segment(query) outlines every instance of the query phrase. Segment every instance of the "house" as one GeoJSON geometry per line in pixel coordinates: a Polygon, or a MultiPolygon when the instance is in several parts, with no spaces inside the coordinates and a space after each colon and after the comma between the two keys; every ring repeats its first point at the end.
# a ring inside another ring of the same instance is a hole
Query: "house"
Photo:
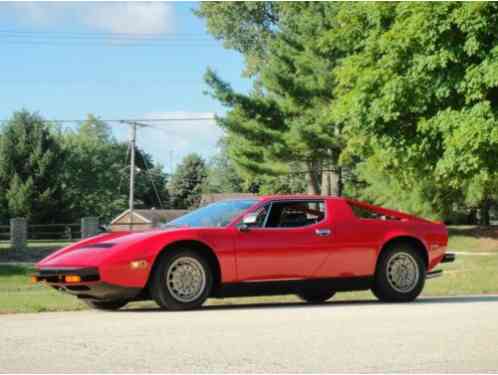
{"type": "Polygon", "coordinates": [[[201,199],[199,205],[199,207],[205,206],[212,203],[224,200],[233,199],[237,199],[252,198],[256,197],[256,195],[251,193],[214,193],[210,194],[202,194],[201,199]]]}
{"type": "Polygon", "coordinates": [[[110,222],[110,231],[120,231],[127,230],[140,231],[156,227],[161,223],[165,223],[173,220],[189,212],[188,210],[168,209],[133,209],[133,221],[129,210],[125,211],[110,222]]]}

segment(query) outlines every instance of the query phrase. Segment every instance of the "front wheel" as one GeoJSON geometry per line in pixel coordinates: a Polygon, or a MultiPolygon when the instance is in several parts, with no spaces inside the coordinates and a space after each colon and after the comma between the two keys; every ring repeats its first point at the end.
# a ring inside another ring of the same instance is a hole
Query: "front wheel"
{"type": "Polygon", "coordinates": [[[194,251],[187,249],[179,249],[175,251],[164,253],[158,261],[153,273],[150,287],[150,291],[153,298],[160,307],[169,310],[186,310],[200,307],[205,301],[211,292],[213,281],[212,271],[206,259],[194,251]]]}
{"type": "Polygon", "coordinates": [[[322,303],[333,297],[335,295],[335,291],[333,290],[302,290],[297,293],[298,297],[302,299],[303,301],[314,304],[322,303]]]}
{"type": "Polygon", "coordinates": [[[372,289],[373,293],[379,300],[387,302],[408,302],[416,299],[423,289],[425,283],[426,269],[425,264],[421,256],[410,243],[395,243],[380,255],[378,262],[375,277],[374,285],[372,289]]]}

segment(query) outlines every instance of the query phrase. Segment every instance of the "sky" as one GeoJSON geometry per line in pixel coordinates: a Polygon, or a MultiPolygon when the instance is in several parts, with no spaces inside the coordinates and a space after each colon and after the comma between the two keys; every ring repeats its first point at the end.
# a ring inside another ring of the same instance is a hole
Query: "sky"
{"type": "MultiPolygon", "coordinates": [[[[237,90],[245,92],[250,89],[250,81],[242,78],[243,58],[238,52],[224,49],[221,42],[216,40],[207,33],[204,20],[198,18],[191,11],[199,6],[195,2],[145,3],[60,3],[0,3],[0,41],[2,48],[0,58],[0,119],[8,119],[14,111],[22,109],[37,111],[46,119],[84,119],[89,112],[103,119],[197,118],[223,114],[225,110],[217,101],[204,93],[208,89],[202,78],[209,66],[237,90]]],[[[216,143],[223,133],[213,121],[173,121],[153,124],[160,129],[138,129],[137,143],[163,165],[168,173],[188,153],[197,152],[207,159],[216,152],[216,143]]],[[[125,125],[112,124],[113,133],[118,140],[125,141],[129,135],[125,125]]]]}

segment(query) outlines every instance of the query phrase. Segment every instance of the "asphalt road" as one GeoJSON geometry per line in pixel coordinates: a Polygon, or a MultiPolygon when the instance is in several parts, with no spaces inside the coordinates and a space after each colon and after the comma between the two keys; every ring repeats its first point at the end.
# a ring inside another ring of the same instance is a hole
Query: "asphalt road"
{"type": "Polygon", "coordinates": [[[82,312],[0,315],[0,372],[7,372],[460,372],[465,371],[498,372],[498,295],[479,297],[427,298],[411,304],[383,304],[376,302],[332,302],[319,306],[299,304],[243,306],[211,306],[197,311],[169,313],[157,310],[126,310],[118,312],[86,311],[82,312]]]}

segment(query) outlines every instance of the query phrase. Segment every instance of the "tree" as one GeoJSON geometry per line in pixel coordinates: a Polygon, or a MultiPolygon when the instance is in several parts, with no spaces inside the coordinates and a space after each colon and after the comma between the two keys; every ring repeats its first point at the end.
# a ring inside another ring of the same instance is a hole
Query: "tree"
{"type": "Polygon", "coordinates": [[[116,214],[124,210],[128,205],[126,195],[127,190],[126,179],[128,162],[127,158],[128,148],[127,144],[119,144],[111,136],[109,126],[90,114],[86,121],[79,126],[75,131],[69,130],[62,135],[61,142],[68,155],[63,174],[63,179],[65,186],[65,206],[72,220],[77,220],[83,216],[97,216],[105,220],[109,220],[116,214]]]}
{"type": "Polygon", "coordinates": [[[177,166],[176,170],[171,179],[169,186],[169,190],[173,205],[176,208],[184,209],[194,207],[199,204],[203,188],[207,173],[205,162],[198,154],[193,153],[184,157],[181,163],[177,166]]]}
{"type": "MultiPolygon", "coordinates": [[[[459,205],[481,207],[483,223],[487,223],[490,202],[497,200],[498,160],[496,152],[498,145],[497,105],[498,101],[498,25],[496,18],[498,7],[496,3],[397,3],[385,8],[385,12],[371,12],[371,7],[357,7],[342,14],[345,19],[362,20],[364,47],[344,59],[335,74],[337,80],[336,99],[330,106],[334,120],[343,124],[351,136],[347,151],[366,159],[358,169],[362,178],[370,184],[367,193],[377,201],[389,201],[399,208],[406,208],[409,200],[394,197],[412,195],[413,211],[437,217],[445,217],[459,205]]],[[[344,39],[359,31],[346,21],[341,34],[344,39]]]]}
{"type": "MultiPolygon", "coordinates": [[[[279,5],[278,30],[272,29],[271,38],[265,38],[266,61],[258,68],[258,77],[254,90],[248,95],[237,93],[211,70],[206,73],[206,80],[213,96],[230,109],[225,117],[219,119],[219,124],[227,131],[230,145],[229,155],[246,174],[253,177],[257,175],[275,176],[288,174],[296,164],[307,178],[309,193],[341,194],[343,184],[339,157],[344,144],[341,127],[329,119],[327,110],[332,99],[334,81],[332,73],[339,53],[327,51],[327,57],[315,42],[322,33],[334,26],[330,22],[336,12],[336,6],[320,3],[279,5]]],[[[223,20],[227,13],[204,12],[208,18],[208,23],[225,26],[224,32],[216,31],[222,35],[229,35],[230,21],[223,20]]],[[[230,17],[243,8],[233,7],[230,17]]]]}
{"type": "MultiPolygon", "coordinates": [[[[128,143],[119,143],[113,138],[109,125],[92,115],[88,115],[87,120],[80,125],[76,131],[67,131],[63,136],[62,142],[68,156],[64,170],[65,198],[65,206],[72,219],[76,220],[83,216],[98,216],[104,221],[108,221],[128,207],[129,181],[130,165],[129,161],[130,155],[128,143]]],[[[136,157],[135,205],[142,208],[159,207],[169,207],[169,198],[166,188],[167,178],[160,165],[154,165],[150,155],[137,148],[136,157]]]]}
{"type": "Polygon", "coordinates": [[[137,161],[136,159],[137,173],[135,179],[136,184],[135,189],[136,206],[144,208],[158,207],[163,209],[170,207],[171,204],[168,189],[167,190],[168,177],[161,164],[155,164],[151,156],[144,151],[137,148],[136,153],[137,161]]]}
{"type": "Polygon", "coordinates": [[[273,176],[264,175],[256,178],[252,183],[257,185],[257,193],[264,195],[271,194],[305,194],[307,191],[307,185],[304,173],[299,172],[299,165],[296,165],[294,169],[298,171],[296,173],[292,173],[273,176]]]}
{"type": "Polygon", "coordinates": [[[59,174],[63,169],[65,154],[51,132],[51,126],[46,123],[44,119],[37,114],[24,110],[14,113],[10,120],[1,128],[0,147],[0,203],[2,218],[17,217],[25,217],[35,223],[46,222],[52,222],[60,219],[63,213],[61,207],[63,188],[59,174]]]}
{"type": "MultiPolygon", "coordinates": [[[[254,78],[254,90],[248,94],[237,93],[213,72],[208,72],[206,79],[213,95],[230,110],[218,121],[228,134],[230,157],[244,173],[254,178],[284,175],[301,170],[308,172],[308,192],[342,191],[396,208],[441,218],[466,209],[470,212],[479,210],[482,223],[489,223],[489,211],[498,198],[497,116],[498,92],[498,25],[496,18],[498,7],[495,3],[294,3],[277,5],[275,22],[268,28],[267,20],[247,17],[251,32],[260,31],[268,37],[255,38],[254,47],[264,51],[254,78]]],[[[250,53],[236,44],[245,40],[237,33],[231,34],[232,23],[248,9],[242,5],[225,12],[203,12],[212,31],[243,53],[250,53]]]]}
{"type": "Polygon", "coordinates": [[[276,2],[268,2],[260,1],[258,2],[206,2],[200,4],[199,10],[193,12],[197,15],[205,19],[207,23],[208,31],[216,38],[224,41],[225,48],[234,49],[242,53],[246,60],[246,75],[255,75],[259,70],[259,68],[267,58],[268,53],[267,48],[269,41],[273,38],[278,27],[282,5],[276,2]]]}
{"type": "Polygon", "coordinates": [[[207,193],[231,193],[242,192],[245,190],[243,186],[244,181],[239,174],[233,161],[229,157],[227,151],[227,144],[225,139],[221,139],[218,144],[219,146],[219,152],[208,161],[207,168],[207,174],[203,190],[207,193]]]}
{"type": "MultiPolygon", "coordinates": [[[[263,194],[283,194],[306,193],[306,180],[303,173],[298,171],[297,172],[273,176],[268,175],[252,176],[246,179],[243,178],[237,166],[228,154],[228,143],[225,137],[219,143],[220,150],[218,154],[212,157],[209,161],[207,167],[207,176],[204,187],[204,192],[209,193],[232,193],[247,192],[263,194]]],[[[296,165],[290,169],[299,170],[299,165],[296,165]]]]}

